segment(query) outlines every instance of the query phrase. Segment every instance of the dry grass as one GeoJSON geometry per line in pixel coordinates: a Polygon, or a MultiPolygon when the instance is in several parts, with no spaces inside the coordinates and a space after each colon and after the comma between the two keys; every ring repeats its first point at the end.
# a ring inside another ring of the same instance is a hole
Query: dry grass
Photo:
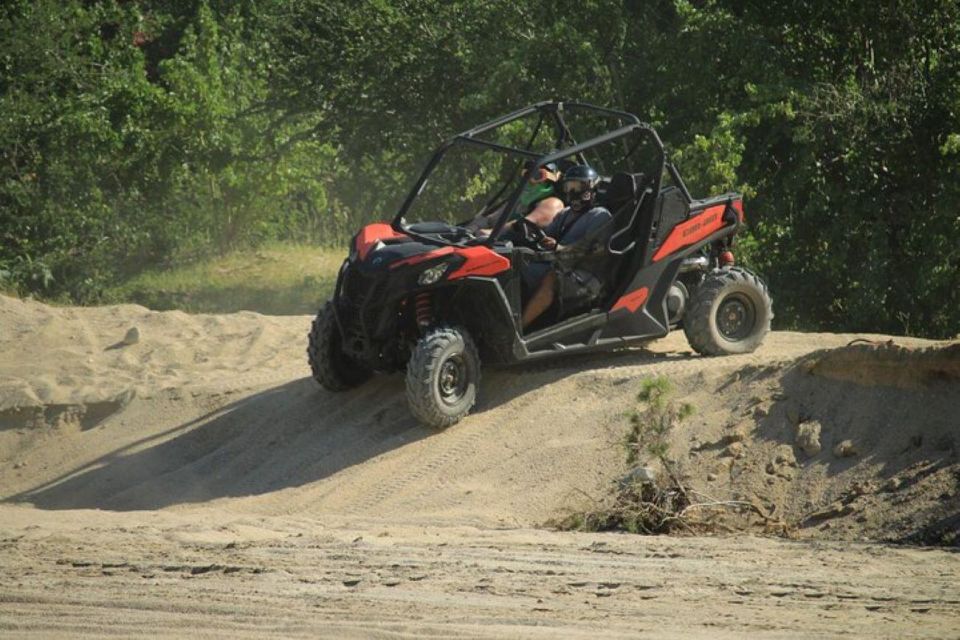
{"type": "Polygon", "coordinates": [[[642,534],[694,533],[717,530],[714,515],[721,509],[756,510],[750,503],[737,501],[722,501],[692,489],[685,475],[671,455],[669,441],[673,429],[696,412],[691,404],[672,400],[673,386],[666,377],[642,379],[636,406],[627,413],[630,426],[623,440],[627,463],[648,465],[649,474],[657,471],[655,480],[638,480],[630,475],[623,479],[610,499],[588,510],[571,514],[555,524],[558,528],[596,531],[619,530],[642,534]]]}
{"type": "Polygon", "coordinates": [[[324,300],[332,294],[338,269],[345,256],[345,250],[297,245],[274,244],[255,250],[233,252],[224,256],[172,269],[146,271],[110,291],[107,296],[114,302],[134,302],[157,310],[178,309],[190,312],[222,313],[246,310],[279,315],[314,314],[324,300]]]}

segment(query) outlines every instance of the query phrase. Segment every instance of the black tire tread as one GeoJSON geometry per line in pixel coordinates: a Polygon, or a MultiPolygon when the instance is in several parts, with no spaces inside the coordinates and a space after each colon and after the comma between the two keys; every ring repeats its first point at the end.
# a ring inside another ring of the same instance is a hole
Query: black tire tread
{"type": "Polygon", "coordinates": [[[691,347],[697,352],[703,355],[715,356],[733,353],[749,353],[756,349],[770,330],[770,323],[773,317],[772,302],[768,289],[761,278],[747,269],[739,267],[727,267],[708,274],[696,289],[692,296],[689,307],[684,315],[683,322],[684,332],[691,347]],[[765,307],[765,321],[759,331],[761,335],[754,345],[744,350],[732,351],[719,340],[715,328],[711,326],[713,304],[729,285],[745,284],[756,289],[765,307]]]}
{"type": "Polygon", "coordinates": [[[425,425],[438,429],[444,429],[456,423],[468,414],[475,402],[476,396],[469,403],[464,410],[452,415],[442,411],[433,400],[433,373],[439,365],[442,354],[452,343],[459,341],[463,342],[465,355],[477,362],[475,388],[479,386],[480,378],[479,356],[476,346],[468,333],[455,327],[442,325],[429,329],[416,345],[407,364],[406,373],[406,389],[409,408],[415,417],[425,425]]]}
{"type": "Polygon", "coordinates": [[[336,324],[332,301],[328,301],[313,320],[308,339],[307,354],[313,377],[324,388],[331,391],[345,391],[355,387],[366,381],[371,375],[369,371],[357,364],[353,364],[345,370],[338,370],[337,365],[326,355],[331,353],[335,332],[339,330],[336,324]]]}

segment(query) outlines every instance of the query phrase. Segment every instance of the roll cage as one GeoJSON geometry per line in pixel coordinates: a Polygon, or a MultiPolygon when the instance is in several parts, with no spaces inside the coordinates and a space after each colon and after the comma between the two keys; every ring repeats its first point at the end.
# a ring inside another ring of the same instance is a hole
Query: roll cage
{"type": "MultiPolygon", "coordinates": [[[[580,102],[544,101],[518,110],[457,134],[439,146],[416,181],[391,224],[393,229],[431,244],[452,244],[434,236],[424,236],[404,225],[404,217],[423,190],[431,175],[451,148],[457,145],[473,145],[532,160],[539,167],[567,158],[576,157],[581,164],[589,164],[586,153],[595,147],[636,134],[643,136],[627,148],[622,158],[625,162],[638,147],[644,137],[651,142],[656,152],[656,169],[650,177],[653,193],[659,193],[664,169],[669,170],[674,181],[689,201],[689,194],[673,166],[667,164],[663,144],[653,127],[630,113],[580,102]],[[596,114],[618,120],[621,125],[578,144],[563,113],[577,111],[596,114]],[[533,132],[524,148],[502,144],[478,137],[501,128],[508,124],[531,116],[538,116],[533,132]],[[544,123],[552,123],[556,136],[553,152],[544,154],[531,148],[544,123]]],[[[507,180],[482,208],[480,213],[489,213],[502,206],[502,212],[488,237],[471,239],[467,244],[478,245],[491,245],[507,221],[523,190],[524,180],[520,178],[507,194],[511,181],[507,180]]]]}

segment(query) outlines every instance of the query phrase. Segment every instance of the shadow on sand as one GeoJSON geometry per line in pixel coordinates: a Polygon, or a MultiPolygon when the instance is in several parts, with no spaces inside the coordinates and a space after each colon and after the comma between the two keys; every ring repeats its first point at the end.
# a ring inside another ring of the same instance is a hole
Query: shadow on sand
{"type": "MultiPolygon", "coordinates": [[[[418,424],[407,410],[402,375],[378,377],[360,388],[337,395],[321,390],[311,378],[299,379],[250,396],[199,417],[112,451],[93,461],[21,493],[5,497],[5,502],[29,502],[42,509],[150,510],[178,504],[203,502],[220,498],[258,495],[311,483],[416,440],[442,434],[418,424]]],[[[655,354],[640,348],[611,353],[574,356],[529,366],[485,371],[481,396],[473,414],[492,411],[507,401],[584,370],[686,359],[692,356],[655,354]]],[[[122,428],[115,416],[100,428],[122,428]]]]}

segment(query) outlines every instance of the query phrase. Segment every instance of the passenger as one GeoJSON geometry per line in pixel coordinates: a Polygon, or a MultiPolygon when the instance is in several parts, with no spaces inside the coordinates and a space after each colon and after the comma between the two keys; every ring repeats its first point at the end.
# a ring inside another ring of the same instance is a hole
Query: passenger
{"type": "Polygon", "coordinates": [[[510,217],[510,221],[525,217],[542,229],[550,225],[565,205],[557,192],[557,185],[560,175],[555,164],[551,163],[542,167],[535,168],[533,162],[528,162],[524,170],[527,180],[517,205],[510,217]]]}
{"type": "MultiPolygon", "coordinates": [[[[518,201],[502,233],[509,233],[517,230],[515,225],[518,220],[525,217],[541,228],[546,228],[563,208],[564,204],[558,194],[557,185],[560,175],[555,164],[550,164],[534,169],[535,163],[528,161],[524,167],[523,174],[527,179],[518,201]]],[[[484,216],[478,216],[466,226],[476,230],[477,235],[483,236],[488,235],[502,212],[502,207],[484,216]]]]}
{"type": "MultiPolygon", "coordinates": [[[[569,169],[562,177],[562,191],[569,204],[553,220],[545,230],[546,237],[541,243],[544,248],[559,251],[569,250],[591,236],[593,232],[611,220],[612,216],[609,210],[596,204],[596,189],[599,177],[596,171],[587,165],[578,165],[569,169]]],[[[522,275],[528,288],[536,290],[522,312],[522,327],[526,328],[551,306],[556,297],[558,284],[566,291],[572,291],[576,299],[569,302],[581,305],[592,303],[600,293],[602,284],[596,275],[581,269],[564,272],[555,271],[552,263],[534,262],[527,265],[522,275]]]]}

